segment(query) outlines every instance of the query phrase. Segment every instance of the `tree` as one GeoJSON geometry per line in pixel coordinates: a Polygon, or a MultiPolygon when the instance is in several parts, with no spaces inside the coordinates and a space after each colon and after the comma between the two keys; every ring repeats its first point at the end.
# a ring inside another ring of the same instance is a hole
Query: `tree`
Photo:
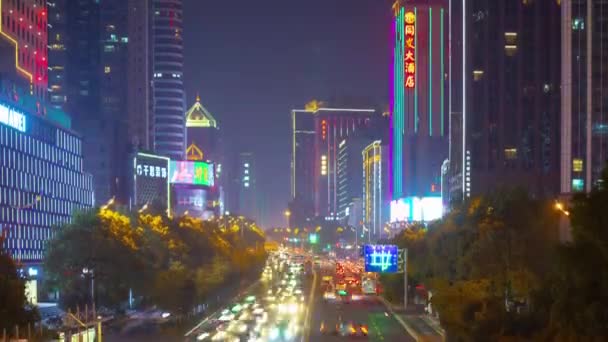
{"type": "Polygon", "coordinates": [[[25,281],[19,274],[16,264],[8,253],[4,248],[4,237],[0,235],[0,329],[6,329],[11,332],[15,325],[23,326],[39,319],[37,310],[27,305],[25,281]]]}
{"type": "Polygon", "coordinates": [[[91,303],[91,285],[95,285],[94,293],[97,305],[114,306],[127,300],[129,291],[138,281],[138,273],[133,271],[141,269],[141,262],[134,256],[138,247],[137,234],[130,229],[128,218],[116,213],[88,211],[75,215],[73,222],[62,227],[48,245],[45,260],[45,266],[52,284],[62,292],[61,300],[63,305],[69,307],[91,303]],[[86,274],[82,273],[85,269],[93,272],[86,274]],[[90,279],[94,277],[94,284],[90,279]]]}
{"type": "Polygon", "coordinates": [[[558,251],[557,268],[549,284],[553,300],[550,310],[551,314],[551,327],[556,335],[561,339],[572,338],[572,340],[589,340],[594,337],[598,340],[608,338],[608,290],[608,190],[606,186],[608,182],[608,169],[605,169],[598,187],[588,194],[579,194],[574,196],[570,212],[572,235],[572,241],[561,246],[558,251]]]}

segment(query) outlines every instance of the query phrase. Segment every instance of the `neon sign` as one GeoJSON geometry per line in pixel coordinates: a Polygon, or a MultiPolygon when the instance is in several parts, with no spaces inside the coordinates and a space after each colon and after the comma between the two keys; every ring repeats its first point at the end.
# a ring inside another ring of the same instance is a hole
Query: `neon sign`
{"type": "Polygon", "coordinates": [[[0,123],[8,126],[18,130],[25,133],[26,127],[26,122],[25,115],[22,113],[0,104],[0,123]]]}
{"type": "Polygon", "coordinates": [[[405,83],[405,87],[411,89],[415,87],[416,59],[416,55],[415,36],[416,29],[415,24],[416,20],[416,16],[414,12],[409,11],[405,13],[405,24],[404,61],[405,83]]]}
{"type": "Polygon", "coordinates": [[[366,245],[363,247],[365,266],[365,272],[390,273],[397,273],[399,269],[398,261],[399,259],[399,251],[397,245],[366,245]]]}

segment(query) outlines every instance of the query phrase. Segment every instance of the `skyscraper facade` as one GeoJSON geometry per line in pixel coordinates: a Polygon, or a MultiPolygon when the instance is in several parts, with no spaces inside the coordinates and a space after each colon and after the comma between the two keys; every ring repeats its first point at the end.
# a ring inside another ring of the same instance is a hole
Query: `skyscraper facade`
{"type": "Polygon", "coordinates": [[[362,152],[363,180],[363,223],[371,235],[376,238],[380,238],[384,228],[384,224],[389,221],[389,209],[388,176],[389,172],[388,165],[388,146],[377,139],[365,147],[362,152]]]}
{"type": "Polygon", "coordinates": [[[390,179],[392,198],[396,200],[404,197],[417,196],[440,196],[441,165],[448,156],[449,101],[448,82],[449,67],[448,50],[448,15],[447,2],[443,0],[416,0],[412,1],[397,1],[394,5],[394,59],[392,97],[391,105],[392,111],[390,149],[391,175],[390,179]]]}
{"type": "Polygon", "coordinates": [[[238,197],[237,204],[236,213],[252,220],[259,220],[259,214],[256,196],[256,185],[257,181],[254,155],[250,152],[242,152],[238,154],[237,171],[237,178],[236,183],[238,188],[236,193],[238,197]]]}
{"type": "Polygon", "coordinates": [[[339,218],[338,195],[339,191],[338,174],[338,167],[339,145],[343,140],[370,126],[372,117],[376,114],[374,109],[323,108],[319,108],[314,113],[315,142],[314,148],[315,154],[314,163],[314,184],[313,182],[315,216],[325,218],[329,220],[335,220],[339,218]]]}
{"type": "Polygon", "coordinates": [[[128,33],[127,21],[128,11],[127,2],[121,0],[89,1],[56,1],[49,7],[49,16],[62,24],[49,26],[49,31],[54,43],[49,46],[51,53],[50,64],[53,68],[53,84],[60,87],[50,88],[51,103],[58,107],[65,98],[62,108],[72,117],[74,129],[82,134],[83,140],[84,169],[93,174],[96,203],[104,203],[113,196],[124,203],[128,202],[128,191],[127,180],[129,169],[127,126],[127,56],[128,33]],[[58,96],[57,101],[52,100],[54,95],[58,96]]]}
{"type": "Polygon", "coordinates": [[[74,212],[93,206],[92,177],[82,171],[82,146],[80,136],[71,130],[70,119],[66,114],[54,108],[43,109],[44,116],[40,114],[40,104],[29,94],[29,87],[24,91],[16,90],[13,84],[3,80],[0,84],[0,234],[5,237],[4,246],[14,258],[29,266],[41,266],[47,241],[53,238],[59,225],[70,221],[74,212]]]}
{"type": "MultiPolygon", "coordinates": [[[[353,203],[361,200],[363,195],[363,173],[361,167],[363,163],[363,155],[362,153],[371,140],[361,135],[355,134],[343,140],[338,144],[337,177],[337,192],[338,220],[344,221],[351,217],[357,217],[360,213],[352,211],[353,203]]],[[[354,220],[354,226],[359,227],[361,226],[360,220],[354,220]]]]}
{"type": "Polygon", "coordinates": [[[67,18],[64,9],[66,9],[66,0],[54,0],[52,1],[47,1],[48,13],[48,31],[54,33],[48,36],[48,101],[54,108],[63,109],[67,101],[66,86],[66,78],[65,67],[67,63],[66,47],[67,31],[67,18]]]}
{"type": "Polygon", "coordinates": [[[561,164],[560,191],[564,194],[584,191],[589,192],[597,183],[608,159],[608,64],[608,24],[605,19],[608,14],[608,0],[564,0],[561,5],[562,58],[561,105],[561,164]]]}
{"type": "Polygon", "coordinates": [[[28,92],[43,102],[46,98],[48,78],[47,27],[47,11],[44,1],[8,0],[0,0],[0,37],[5,43],[10,45],[12,50],[7,49],[5,53],[10,52],[14,54],[14,66],[17,74],[29,83],[28,92]]]}
{"type": "Polygon", "coordinates": [[[306,220],[314,216],[314,209],[315,159],[315,140],[316,132],[314,128],[314,111],[303,109],[301,110],[292,110],[291,117],[292,130],[291,153],[291,213],[290,220],[292,220],[295,226],[302,226],[306,220]]]}
{"type": "Polygon", "coordinates": [[[183,159],[185,148],[185,97],[183,81],[183,23],[182,0],[153,0],[152,31],[152,69],[153,77],[152,81],[153,117],[153,139],[155,152],[177,160],[183,159]]]}
{"type": "Polygon", "coordinates": [[[475,194],[480,194],[502,185],[525,187],[534,196],[552,196],[558,192],[559,165],[560,70],[561,66],[560,47],[560,1],[518,1],[452,0],[450,4],[451,78],[450,184],[452,200],[460,200],[475,194]]]}
{"type": "MultiPolygon", "coordinates": [[[[338,220],[340,216],[339,194],[340,190],[338,168],[340,149],[340,143],[349,137],[364,131],[372,125],[372,119],[376,114],[376,110],[372,109],[342,108],[325,107],[322,102],[312,101],[303,109],[292,110],[292,132],[291,189],[292,197],[290,205],[291,214],[290,219],[291,224],[302,226],[311,222],[313,218],[319,218],[323,220],[338,220]]],[[[342,193],[343,201],[346,201],[346,193],[342,193]]],[[[355,168],[360,172],[360,161],[355,168]]],[[[359,198],[361,185],[359,188],[359,198]]]]}
{"type": "Polygon", "coordinates": [[[188,160],[210,160],[217,164],[222,162],[220,158],[219,126],[213,115],[201,104],[200,98],[198,95],[194,104],[185,114],[186,120],[187,143],[186,156],[188,160]]]}
{"type": "Polygon", "coordinates": [[[128,65],[127,78],[128,86],[127,102],[128,116],[128,135],[130,138],[133,149],[138,150],[151,151],[152,147],[151,140],[152,123],[151,118],[151,88],[150,83],[151,77],[150,32],[151,5],[150,1],[133,0],[128,0],[128,65]]]}

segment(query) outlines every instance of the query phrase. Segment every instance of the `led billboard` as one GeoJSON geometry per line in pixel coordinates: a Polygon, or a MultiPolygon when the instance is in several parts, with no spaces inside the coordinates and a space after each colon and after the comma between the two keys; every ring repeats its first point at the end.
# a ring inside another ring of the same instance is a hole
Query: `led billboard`
{"type": "Polygon", "coordinates": [[[213,186],[214,184],[214,170],[213,163],[198,161],[170,161],[170,182],[173,184],[186,184],[190,185],[213,186]]]}
{"type": "Polygon", "coordinates": [[[439,219],[443,216],[443,206],[441,197],[405,197],[407,198],[392,201],[390,207],[390,219],[391,223],[398,222],[427,222],[439,219]]]}
{"type": "Polygon", "coordinates": [[[363,249],[364,253],[365,272],[386,273],[397,273],[399,270],[398,259],[399,261],[399,251],[397,245],[364,245],[363,249]]]}
{"type": "Polygon", "coordinates": [[[169,171],[169,158],[143,153],[138,153],[135,157],[133,163],[134,171],[134,202],[139,207],[157,201],[166,204],[166,209],[169,208],[169,171]]]}

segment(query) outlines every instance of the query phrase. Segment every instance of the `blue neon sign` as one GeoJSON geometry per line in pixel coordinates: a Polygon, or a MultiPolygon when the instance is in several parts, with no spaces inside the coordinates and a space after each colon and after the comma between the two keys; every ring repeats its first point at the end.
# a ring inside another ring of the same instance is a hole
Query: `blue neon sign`
{"type": "Polygon", "coordinates": [[[24,114],[20,112],[0,104],[0,123],[8,126],[18,130],[25,133],[26,127],[26,119],[24,114]]]}
{"type": "Polygon", "coordinates": [[[367,245],[363,246],[365,266],[365,272],[386,273],[397,273],[399,270],[398,259],[399,261],[399,251],[397,245],[367,245]]]}

